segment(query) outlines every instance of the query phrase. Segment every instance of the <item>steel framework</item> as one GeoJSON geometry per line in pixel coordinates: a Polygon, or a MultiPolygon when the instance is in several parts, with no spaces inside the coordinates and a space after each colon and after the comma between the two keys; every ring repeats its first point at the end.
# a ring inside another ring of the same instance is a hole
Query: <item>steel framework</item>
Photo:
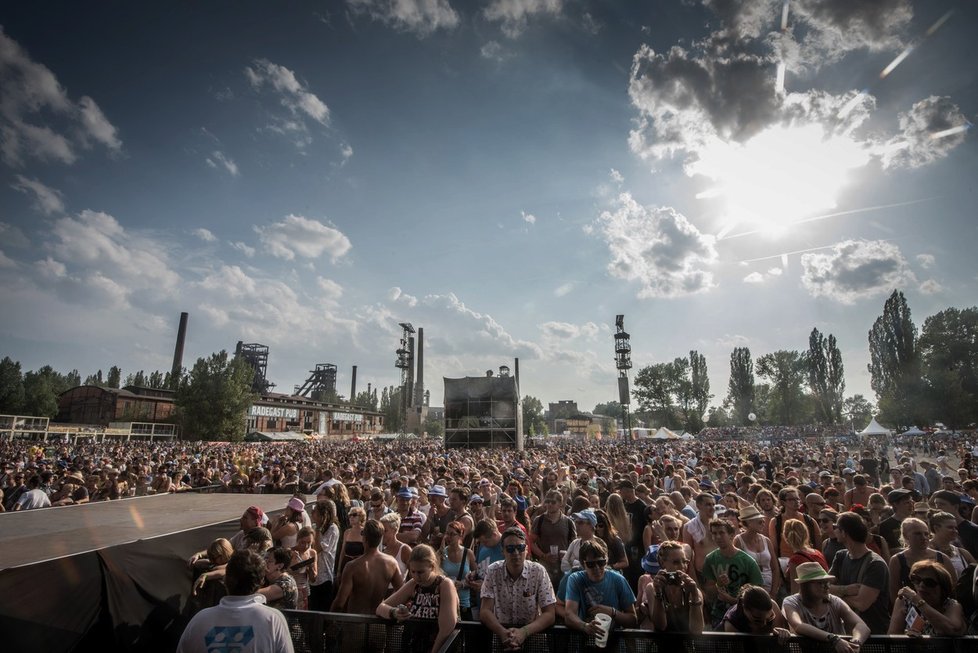
{"type": "Polygon", "coordinates": [[[615,360],[618,374],[619,401],[623,411],[623,424],[626,439],[631,439],[630,414],[630,396],[628,370],[632,368],[631,355],[630,336],[624,329],[624,315],[620,314],[616,316],[616,331],[614,335],[615,347],[615,360]]]}

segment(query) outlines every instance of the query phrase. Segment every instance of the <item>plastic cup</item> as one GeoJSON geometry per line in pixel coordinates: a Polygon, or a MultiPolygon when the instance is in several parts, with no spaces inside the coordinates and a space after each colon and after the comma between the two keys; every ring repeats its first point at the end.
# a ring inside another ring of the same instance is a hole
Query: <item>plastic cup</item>
{"type": "Polygon", "coordinates": [[[597,613],[594,618],[602,629],[602,633],[595,636],[595,643],[597,647],[602,648],[606,647],[612,623],[612,617],[604,613],[597,613]]]}

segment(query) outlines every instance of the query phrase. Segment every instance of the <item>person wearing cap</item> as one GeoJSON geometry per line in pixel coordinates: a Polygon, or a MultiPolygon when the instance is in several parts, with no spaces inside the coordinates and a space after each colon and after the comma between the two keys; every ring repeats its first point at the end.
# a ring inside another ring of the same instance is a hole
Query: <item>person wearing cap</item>
{"type": "Polygon", "coordinates": [[[835,579],[818,562],[807,562],[797,566],[795,579],[799,592],[785,598],[782,607],[789,626],[795,634],[831,644],[836,653],[859,653],[860,646],[870,636],[870,629],[845,601],[829,592],[830,585],[835,579]],[[851,640],[843,640],[842,636],[851,636],[851,640]]]}
{"type": "Polygon", "coordinates": [[[828,572],[837,580],[830,587],[830,592],[845,601],[860,617],[874,634],[885,634],[889,623],[889,569],[886,561],[867,547],[866,543],[869,538],[869,530],[862,517],[852,512],[841,514],[836,523],[837,538],[845,548],[837,553],[828,572]]]}
{"type": "Polygon", "coordinates": [[[414,494],[407,486],[401,486],[396,495],[397,511],[401,517],[401,522],[398,539],[405,543],[413,546],[420,541],[422,530],[427,519],[425,515],[415,507],[416,499],[414,494]]]}
{"type": "Polygon", "coordinates": [[[900,542],[900,523],[912,515],[914,504],[912,492],[906,489],[899,488],[891,491],[887,496],[887,500],[893,511],[893,515],[880,522],[877,528],[877,533],[884,539],[891,550],[896,550],[902,548],[900,542]]]}
{"type": "Polygon", "coordinates": [[[305,505],[299,497],[291,497],[287,502],[285,510],[270,527],[273,539],[283,547],[290,549],[295,546],[298,531],[305,525],[305,505]]]}
{"type": "Polygon", "coordinates": [[[472,518],[473,526],[480,521],[489,517],[485,509],[485,500],[481,494],[476,493],[469,496],[468,510],[472,518]]]}
{"type": "Polygon", "coordinates": [[[436,551],[441,548],[443,538],[448,524],[456,520],[457,516],[448,503],[448,493],[443,485],[435,484],[428,491],[428,496],[430,503],[430,508],[421,532],[421,541],[428,543],[436,551]]]}

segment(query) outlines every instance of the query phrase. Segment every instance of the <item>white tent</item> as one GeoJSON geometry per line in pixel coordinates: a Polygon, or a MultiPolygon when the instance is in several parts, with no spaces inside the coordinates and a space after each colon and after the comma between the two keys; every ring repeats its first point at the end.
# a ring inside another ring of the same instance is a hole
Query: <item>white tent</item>
{"type": "Polygon", "coordinates": [[[695,438],[696,437],[689,433],[684,433],[680,438],[680,439],[685,440],[694,440],[695,438]]]}
{"type": "Polygon", "coordinates": [[[926,432],[922,430],[915,426],[912,426],[911,428],[901,434],[907,436],[917,436],[926,435],[926,432]]]}
{"type": "Polygon", "coordinates": [[[858,435],[890,435],[892,432],[879,424],[874,417],[865,429],[861,430],[858,435]]]}
{"type": "Polygon", "coordinates": [[[664,427],[660,427],[656,432],[650,439],[663,440],[672,440],[679,439],[679,436],[674,432],[664,427]]]}

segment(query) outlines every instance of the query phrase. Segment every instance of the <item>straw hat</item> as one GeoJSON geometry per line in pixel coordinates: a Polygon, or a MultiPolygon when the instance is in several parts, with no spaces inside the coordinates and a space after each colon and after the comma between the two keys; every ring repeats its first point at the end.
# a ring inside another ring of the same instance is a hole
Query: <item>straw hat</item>
{"type": "Polygon", "coordinates": [[[752,519],[764,517],[763,513],[754,505],[750,505],[740,510],[739,518],[743,523],[752,519]]]}
{"type": "Polygon", "coordinates": [[[797,566],[796,571],[796,580],[799,584],[814,581],[834,581],[835,577],[827,573],[821,565],[817,562],[806,562],[797,566]]]}

